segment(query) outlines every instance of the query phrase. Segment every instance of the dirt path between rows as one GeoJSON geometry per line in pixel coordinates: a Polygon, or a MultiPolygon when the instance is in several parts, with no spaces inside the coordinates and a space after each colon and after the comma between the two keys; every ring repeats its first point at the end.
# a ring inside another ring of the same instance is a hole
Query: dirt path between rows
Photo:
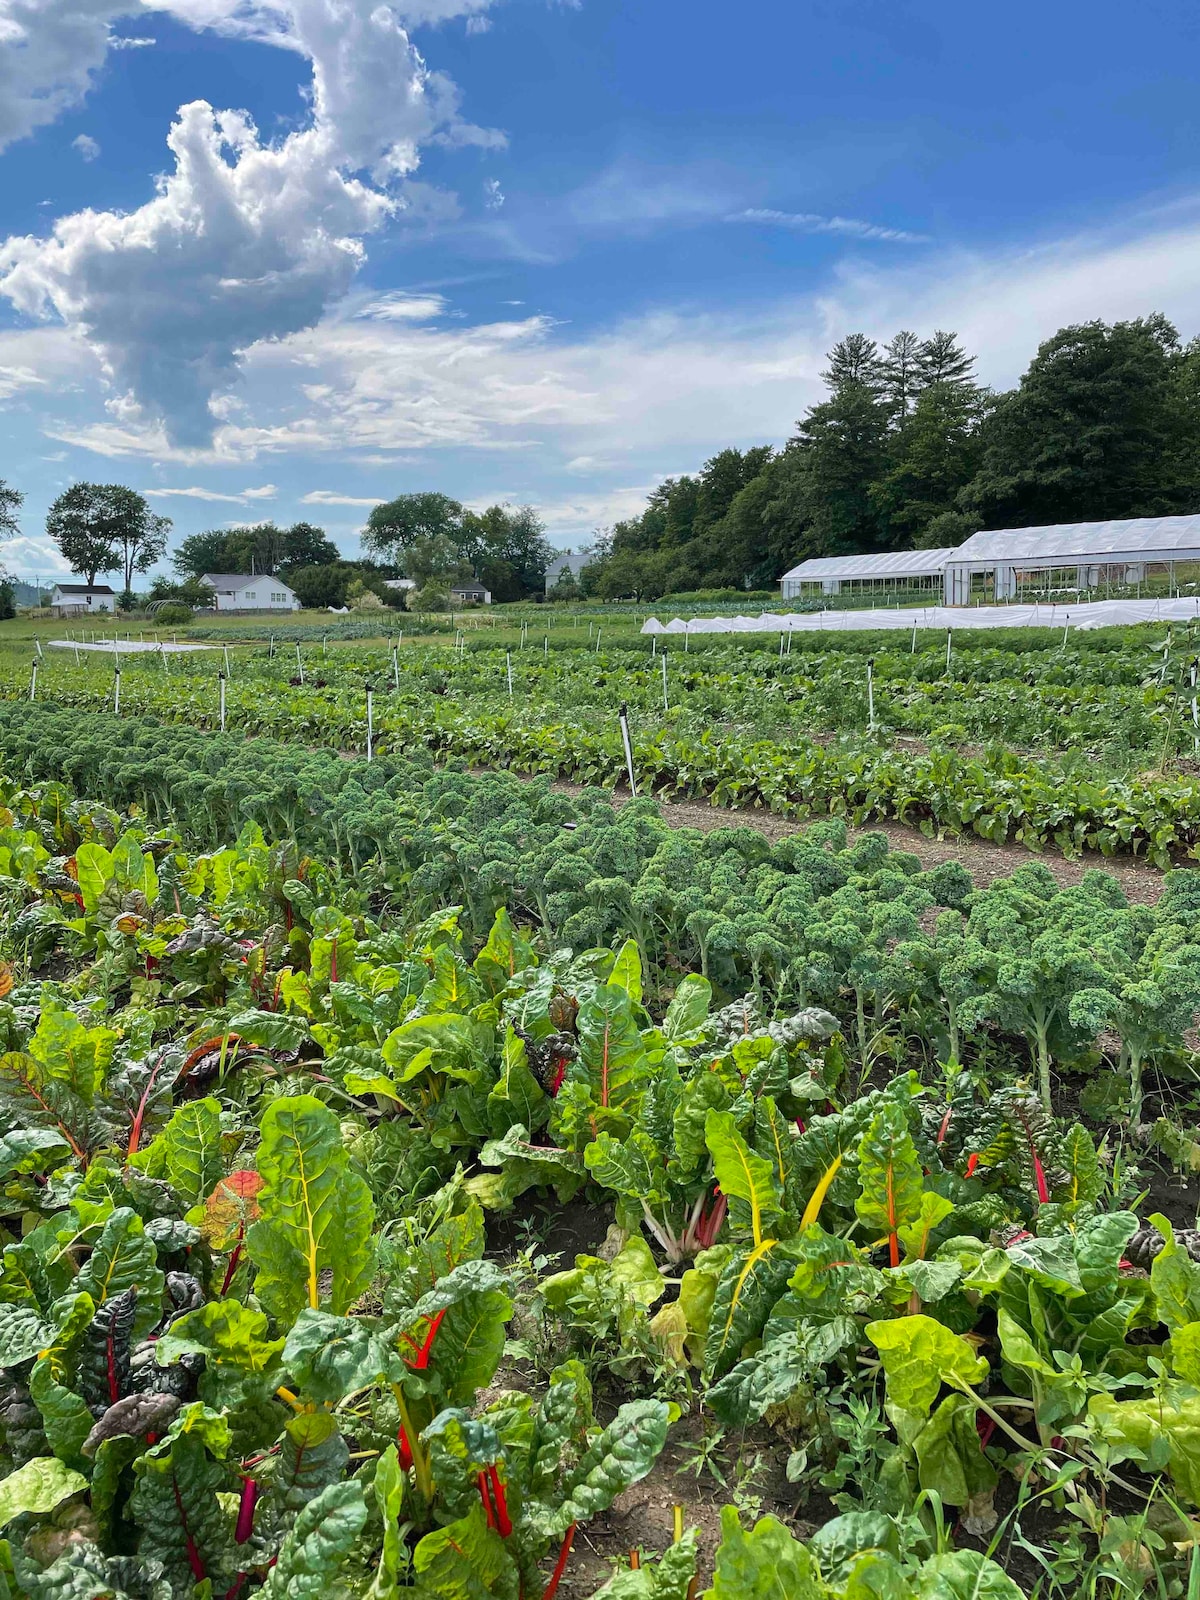
{"type": "MultiPolygon", "coordinates": [[[[882,819],[861,828],[850,828],[851,838],[866,832],[883,832],[893,847],[916,854],[926,870],[952,859],[962,864],[980,888],[1033,860],[1042,862],[1063,887],[1078,883],[1088,869],[1098,868],[1116,877],[1130,903],[1154,904],[1161,893],[1164,873],[1146,860],[1129,856],[1108,858],[1092,851],[1072,859],[1048,852],[1038,854],[1017,843],[994,844],[970,835],[948,835],[937,839],[899,822],[882,819]]],[[[820,819],[791,820],[765,810],[728,808],[701,801],[657,800],[665,820],[675,826],[696,828],[707,833],[721,827],[744,826],[756,829],[772,842],[800,833],[820,819]]],[[[558,780],[552,786],[556,791],[578,796],[582,786],[558,780]]],[[[617,808],[629,802],[629,793],[617,789],[612,798],[617,808]]]]}

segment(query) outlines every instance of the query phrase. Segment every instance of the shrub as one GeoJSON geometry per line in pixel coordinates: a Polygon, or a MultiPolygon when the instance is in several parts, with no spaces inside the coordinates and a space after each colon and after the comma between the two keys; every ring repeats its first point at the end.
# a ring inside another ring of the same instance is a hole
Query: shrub
{"type": "Polygon", "coordinates": [[[191,623],[193,619],[193,612],[190,606],[181,601],[169,601],[158,608],[154,615],[154,621],[159,625],[176,626],[191,623]]]}

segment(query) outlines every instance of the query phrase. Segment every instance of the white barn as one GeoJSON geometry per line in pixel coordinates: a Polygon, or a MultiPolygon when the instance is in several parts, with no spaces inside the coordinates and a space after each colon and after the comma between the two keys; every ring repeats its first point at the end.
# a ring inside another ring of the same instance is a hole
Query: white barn
{"type": "Polygon", "coordinates": [[[297,596],[281,578],[260,575],[205,573],[200,581],[213,589],[215,596],[215,608],[218,612],[295,611],[301,609],[297,596]]]}
{"type": "Polygon", "coordinates": [[[97,614],[101,612],[111,613],[115,610],[116,598],[110,585],[57,584],[52,591],[50,603],[52,613],[59,617],[74,617],[97,614]]]}

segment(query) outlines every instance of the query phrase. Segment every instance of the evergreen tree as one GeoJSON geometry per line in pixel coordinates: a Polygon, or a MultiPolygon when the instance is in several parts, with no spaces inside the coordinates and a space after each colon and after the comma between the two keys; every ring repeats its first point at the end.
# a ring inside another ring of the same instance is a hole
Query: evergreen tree
{"type": "Polygon", "coordinates": [[[884,346],[880,367],[884,395],[894,413],[902,420],[907,417],[924,382],[923,353],[926,348],[914,332],[902,330],[884,346]]]}
{"type": "Polygon", "coordinates": [[[921,347],[918,362],[921,386],[936,384],[954,384],[965,385],[973,382],[972,372],[976,359],[967,355],[960,345],[955,334],[937,330],[921,347]]]}
{"type": "Polygon", "coordinates": [[[887,463],[888,409],[873,389],[860,382],[848,382],[827,401],[813,407],[798,427],[798,443],[804,455],[804,493],[808,541],[817,549],[830,555],[852,554],[886,547],[887,522],[871,493],[871,484],[881,476],[887,463]]]}
{"type": "Polygon", "coordinates": [[[877,394],[882,387],[883,379],[878,347],[875,341],[860,333],[852,333],[836,343],[827,356],[828,366],[821,374],[823,380],[836,395],[849,385],[862,386],[877,394]]]}
{"type": "Polygon", "coordinates": [[[872,494],[897,547],[907,546],[933,518],[954,508],[959,492],[973,479],[981,457],[980,428],[986,405],[984,394],[971,383],[939,382],[921,390],[906,425],[894,434],[889,443],[887,468],[872,488],[872,494]]]}

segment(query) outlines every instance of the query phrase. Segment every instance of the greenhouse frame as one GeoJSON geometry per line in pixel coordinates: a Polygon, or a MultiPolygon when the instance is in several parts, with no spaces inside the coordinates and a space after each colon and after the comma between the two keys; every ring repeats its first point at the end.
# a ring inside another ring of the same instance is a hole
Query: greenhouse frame
{"type": "Polygon", "coordinates": [[[934,593],[942,589],[946,562],[957,553],[952,548],[898,551],[841,557],[817,557],[804,561],[783,575],[780,581],[782,599],[801,598],[806,591],[831,596],[847,592],[858,594],[892,594],[915,591],[934,593]]]}
{"type": "Polygon", "coordinates": [[[948,553],[944,566],[944,603],[949,606],[1050,597],[1098,596],[1117,598],[1141,595],[1143,586],[1155,585],[1169,596],[1184,586],[1193,594],[1200,579],[1200,514],[1066,524],[979,532],[948,553]]]}

